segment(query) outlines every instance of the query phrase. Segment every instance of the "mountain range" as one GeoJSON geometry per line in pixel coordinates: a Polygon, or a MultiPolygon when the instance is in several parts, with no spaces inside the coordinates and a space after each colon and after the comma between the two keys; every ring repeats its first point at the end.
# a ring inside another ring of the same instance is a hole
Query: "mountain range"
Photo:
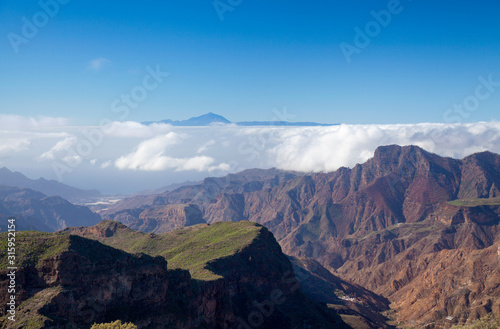
{"type": "Polygon", "coordinates": [[[0,186],[0,232],[6,232],[8,224],[7,219],[13,217],[17,218],[17,230],[34,230],[44,232],[53,232],[70,226],[93,225],[101,221],[101,217],[84,206],[75,205],[64,199],[58,196],[47,196],[40,192],[24,188],[0,186]]]}
{"type": "Polygon", "coordinates": [[[95,190],[83,190],[59,182],[54,180],[47,180],[44,178],[40,178],[35,180],[27,177],[21,173],[12,171],[4,167],[0,169],[0,185],[22,188],[26,188],[38,191],[49,196],[59,196],[65,198],[65,199],[75,203],[80,203],[87,202],[90,200],[95,200],[101,196],[99,192],[95,190]]]}
{"type": "Polygon", "coordinates": [[[378,147],[372,159],[351,169],[341,168],[334,172],[307,175],[276,170],[254,170],[219,178],[207,178],[201,184],[184,187],[160,194],[124,200],[102,212],[103,218],[122,222],[129,226],[149,232],[163,232],[193,223],[247,220],[265,225],[274,235],[286,254],[301,259],[311,259],[316,261],[331,273],[349,282],[357,284],[389,299],[394,312],[391,316],[394,322],[440,327],[472,320],[492,311],[500,314],[500,237],[500,156],[489,152],[476,153],[461,160],[441,157],[414,146],[392,146],[378,147]]]}
{"type": "Polygon", "coordinates": [[[209,113],[188,119],[184,120],[175,120],[167,119],[159,121],[153,121],[141,122],[144,124],[149,125],[155,123],[160,123],[169,124],[173,126],[206,126],[217,125],[234,124],[238,126],[330,126],[335,124],[324,124],[312,122],[303,122],[275,121],[252,121],[232,122],[220,115],[209,112],[209,113]]]}
{"type": "MultiPolygon", "coordinates": [[[[221,177],[208,177],[202,181],[133,196],[93,213],[88,208],[74,205],[59,197],[48,197],[40,192],[18,187],[1,187],[0,216],[22,215],[20,230],[61,231],[57,233],[19,233],[22,282],[27,287],[23,294],[22,318],[35,327],[86,327],[92,321],[130,320],[142,327],[156,328],[161,323],[169,323],[178,328],[248,328],[238,320],[247,318],[253,302],[267,300],[275,289],[289,294],[286,303],[259,325],[263,328],[388,328],[392,326],[443,328],[472,321],[489,313],[500,314],[500,155],[489,152],[475,153],[463,159],[442,157],[415,146],[388,145],[378,148],[371,159],[352,168],[341,168],[333,172],[312,174],[271,169],[253,169],[221,177]],[[287,273],[300,284],[300,290],[292,291],[280,279],[287,273]],[[152,313],[141,315],[132,311],[137,303],[151,306],[152,313]],[[94,282],[89,292],[77,283],[81,280],[94,282]],[[63,305],[79,305],[75,309],[63,305]],[[118,262],[106,258],[108,254],[118,262]]],[[[0,260],[6,261],[5,248],[1,248],[0,260]]]]}

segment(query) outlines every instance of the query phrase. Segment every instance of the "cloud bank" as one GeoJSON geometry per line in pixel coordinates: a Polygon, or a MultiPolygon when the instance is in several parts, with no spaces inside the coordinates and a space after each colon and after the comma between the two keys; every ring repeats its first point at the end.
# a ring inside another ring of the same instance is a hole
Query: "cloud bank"
{"type": "Polygon", "coordinates": [[[500,153],[500,123],[493,122],[489,123],[459,124],[430,124],[402,125],[344,125],[322,128],[311,128],[295,129],[279,132],[276,136],[276,145],[270,147],[268,151],[271,160],[278,168],[310,172],[331,171],[343,166],[353,167],[356,163],[361,163],[372,157],[374,151],[378,146],[391,144],[406,145],[417,145],[428,151],[444,156],[462,158],[473,153],[487,150],[500,153]]]}
{"type": "Polygon", "coordinates": [[[62,179],[74,185],[96,184],[90,187],[110,191],[119,180],[122,185],[129,181],[135,190],[147,189],[182,181],[201,179],[208,176],[218,176],[251,168],[277,168],[307,172],[321,172],[332,171],[344,166],[351,167],[370,158],[377,146],[390,144],[415,145],[443,156],[462,158],[473,153],[488,150],[500,154],[500,122],[485,122],[465,124],[436,124],[432,123],[397,125],[344,125],[325,127],[256,127],[221,126],[213,127],[174,127],[162,124],[148,126],[135,122],[114,122],[102,127],[65,127],[66,120],[54,118],[35,119],[9,116],[10,124],[17,121],[17,125],[0,125],[0,162],[11,169],[23,171],[27,168],[50,179],[62,179]],[[47,175],[54,167],[66,168],[61,178],[54,173],[47,175]],[[20,124],[27,124],[24,131],[19,130],[20,124]]]}
{"type": "Polygon", "coordinates": [[[50,117],[41,116],[35,117],[27,117],[16,115],[4,114],[0,114],[0,130],[27,130],[37,128],[50,128],[66,126],[69,124],[69,119],[64,118],[50,117]]]}

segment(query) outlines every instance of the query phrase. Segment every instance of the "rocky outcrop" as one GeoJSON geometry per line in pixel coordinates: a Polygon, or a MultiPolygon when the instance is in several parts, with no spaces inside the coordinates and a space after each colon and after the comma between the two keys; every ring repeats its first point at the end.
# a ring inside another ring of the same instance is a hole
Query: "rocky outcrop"
{"type": "Polygon", "coordinates": [[[298,176],[298,174],[275,169],[266,170],[256,169],[250,169],[237,174],[231,174],[225,177],[204,179],[202,183],[197,185],[183,186],[175,190],[156,195],[144,196],[138,196],[126,199],[99,212],[104,219],[118,221],[134,229],[141,230],[146,232],[161,233],[181,227],[207,222],[230,220],[243,220],[247,219],[242,212],[244,199],[243,194],[272,188],[278,186],[282,183],[298,176]],[[226,195],[227,199],[218,204],[216,208],[211,207],[212,211],[205,211],[205,208],[219,195],[226,195]],[[212,214],[206,219],[205,214],[212,214]]]}
{"type": "Polygon", "coordinates": [[[474,154],[462,160],[464,163],[463,168],[461,173],[462,181],[461,187],[458,195],[458,199],[493,198],[500,196],[500,178],[498,174],[498,169],[500,166],[500,160],[498,155],[490,152],[483,152],[481,153],[474,154]]]}
{"type": "Polygon", "coordinates": [[[132,229],[159,234],[183,227],[206,223],[202,213],[198,206],[194,204],[174,204],[172,205],[160,205],[153,207],[147,207],[136,209],[130,209],[122,210],[112,215],[108,216],[108,220],[118,221],[125,224],[132,229]]]}
{"type": "Polygon", "coordinates": [[[159,234],[179,228],[205,223],[203,216],[198,206],[193,204],[177,204],[175,205],[171,205],[157,206],[159,207],[145,209],[139,216],[139,221],[129,226],[131,229],[149,232],[153,232],[159,234]]]}

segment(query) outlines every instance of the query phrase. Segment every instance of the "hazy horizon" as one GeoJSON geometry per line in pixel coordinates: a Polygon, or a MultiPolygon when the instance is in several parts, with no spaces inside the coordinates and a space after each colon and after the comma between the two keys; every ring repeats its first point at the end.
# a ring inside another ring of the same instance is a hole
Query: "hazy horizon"
{"type": "Polygon", "coordinates": [[[461,124],[426,123],[418,124],[356,125],[343,124],[323,127],[237,126],[232,124],[201,127],[178,127],[165,124],[144,125],[138,122],[110,122],[102,126],[68,126],[69,120],[62,118],[44,118],[40,119],[0,115],[0,129],[3,145],[0,149],[0,165],[34,178],[42,177],[55,180],[81,188],[98,190],[104,193],[132,193],[187,181],[199,180],[211,176],[220,176],[252,168],[275,168],[307,172],[325,172],[335,170],[342,166],[351,167],[373,156],[373,152],[378,146],[391,144],[406,145],[416,145],[443,156],[462,158],[473,153],[486,150],[500,153],[500,123],[495,121],[461,124]]]}

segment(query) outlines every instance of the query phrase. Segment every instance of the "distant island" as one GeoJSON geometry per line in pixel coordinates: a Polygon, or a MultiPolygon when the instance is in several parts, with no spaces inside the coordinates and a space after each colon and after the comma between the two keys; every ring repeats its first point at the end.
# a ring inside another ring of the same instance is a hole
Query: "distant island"
{"type": "Polygon", "coordinates": [[[232,122],[220,115],[210,112],[200,116],[190,118],[186,120],[173,120],[169,119],[158,121],[147,121],[142,123],[146,125],[157,123],[171,124],[173,126],[210,126],[215,125],[234,124],[240,126],[326,126],[339,125],[337,124],[329,124],[310,122],[300,122],[278,121],[252,121],[232,122]]]}

